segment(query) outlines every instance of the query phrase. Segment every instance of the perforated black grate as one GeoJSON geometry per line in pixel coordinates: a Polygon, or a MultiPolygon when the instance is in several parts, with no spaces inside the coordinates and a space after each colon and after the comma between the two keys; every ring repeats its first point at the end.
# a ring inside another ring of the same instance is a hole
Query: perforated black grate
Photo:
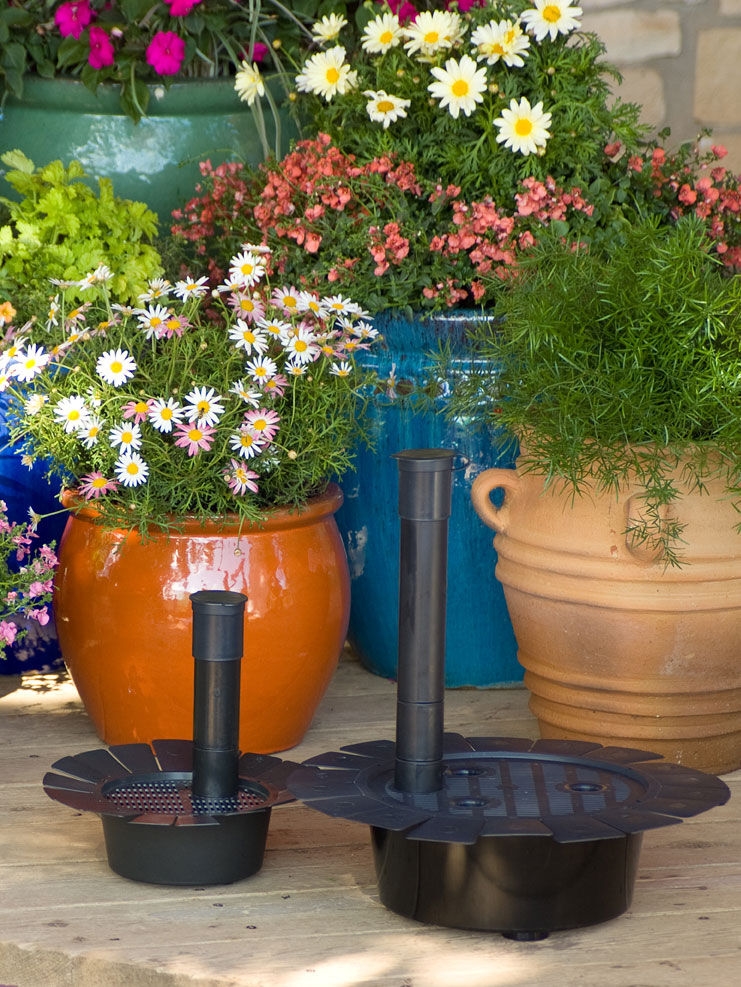
{"type": "Polygon", "coordinates": [[[111,812],[121,811],[148,814],[180,815],[237,813],[266,806],[269,794],[266,789],[253,783],[242,783],[235,797],[229,798],[201,798],[193,797],[191,789],[192,776],[188,773],[172,773],[148,776],[133,777],[108,783],[102,787],[101,794],[111,802],[111,812]]]}

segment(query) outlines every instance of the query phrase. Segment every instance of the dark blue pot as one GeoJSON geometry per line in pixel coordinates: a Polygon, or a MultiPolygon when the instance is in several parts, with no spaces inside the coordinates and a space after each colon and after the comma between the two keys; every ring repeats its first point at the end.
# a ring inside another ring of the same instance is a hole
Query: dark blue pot
{"type": "MultiPolygon", "coordinates": [[[[59,488],[45,480],[46,467],[39,461],[30,469],[23,464],[20,453],[10,445],[7,423],[8,399],[0,393],[0,497],[7,505],[8,519],[13,523],[23,523],[29,519],[29,507],[41,515],[62,510],[57,497],[59,488]]],[[[33,621],[28,621],[28,634],[5,650],[5,657],[0,657],[0,674],[16,675],[29,671],[45,671],[61,667],[62,660],[53,619],[44,627],[33,621]]],[[[67,518],[66,511],[43,520],[38,526],[39,544],[55,541],[58,547],[67,518]]]]}
{"type": "MultiPolygon", "coordinates": [[[[505,456],[495,448],[493,434],[485,426],[468,419],[450,419],[446,413],[450,395],[443,394],[428,402],[376,396],[367,410],[374,449],[357,450],[357,471],[348,473],[341,482],[345,500],[336,517],[347,550],[352,581],[351,612],[348,639],[364,666],[376,674],[395,678],[398,653],[398,575],[399,537],[397,464],[392,454],[408,448],[448,448],[458,451],[464,467],[455,471],[448,548],[448,595],[446,635],[446,683],[447,687],[504,685],[521,681],[523,671],[516,658],[516,645],[501,586],[495,579],[491,532],[477,517],[469,500],[473,478],[485,468],[514,466],[514,454],[505,456]]],[[[465,328],[479,314],[473,312],[460,311],[413,322],[384,312],[374,318],[374,325],[385,338],[358,359],[385,380],[394,370],[400,392],[404,381],[422,386],[434,376],[434,356],[442,343],[450,347],[450,365],[454,375],[463,374],[471,367],[465,328]]]]}

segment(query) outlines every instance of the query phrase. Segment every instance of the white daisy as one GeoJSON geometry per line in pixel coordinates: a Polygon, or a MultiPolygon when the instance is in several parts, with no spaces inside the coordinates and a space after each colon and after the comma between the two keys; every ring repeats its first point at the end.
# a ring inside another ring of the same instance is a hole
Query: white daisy
{"type": "Polygon", "coordinates": [[[289,322],[278,319],[273,319],[261,318],[256,323],[257,327],[269,336],[277,337],[283,342],[290,337],[293,331],[293,326],[289,322]]]}
{"type": "Polygon", "coordinates": [[[366,91],[362,94],[369,98],[366,107],[369,118],[374,122],[381,122],[384,129],[388,129],[389,125],[398,119],[407,117],[406,109],[411,105],[411,101],[387,93],[383,90],[376,91],[366,91]]]}
{"type": "Polygon", "coordinates": [[[54,416],[57,421],[64,426],[64,432],[72,433],[78,430],[90,416],[90,412],[83,397],[79,395],[74,395],[61,398],[54,407],[54,416]]]}
{"type": "Polygon", "coordinates": [[[245,425],[239,432],[231,435],[229,441],[230,448],[238,454],[241,458],[250,459],[259,455],[263,450],[263,444],[256,433],[245,425]]]}
{"type": "Polygon", "coordinates": [[[262,76],[257,65],[244,59],[235,75],[234,88],[242,101],[246,102],[249,107],[253,106],[257,99],[265,95],[265,88],[262,76]]]}
{"type": "Polygon", "coordinates": [[[149,468],[147,464],[137,452],[125,452],[119,458],[115,464],[114,469],[118,481],[125,486],[134,487],[144,484],[148,478],[149,468]]]}
{"type": "Polygon", "coordinates": [[[190,391],[184,398],[184,412],[188,422],[196,422],[200,427],[216,425],[225,409],[223,405],[218,403],[224,399],[213,388],[199,387],[190,391]]]}
{"type": "Polygon", "coordinates": [[[108,350],[99,356],[96,365],[96,372],[105,382],[115,387],[120,386],[133,377],[137,367],[136,362],[125,349],[108,350]]]}
{"type": "Polygon", "coordinates": [[[36,344],[31,344],[24,352],[18,355],[17,359],[12,368],[12,373],[19,381],[28,382],[42,372],[49,362],[50,357],[43,347],[36,344]]]}
{"type": "Polygon", "coordinates": [[[361,40],[361,45],[364,50],[372,54],[384,54],[392,48],[399,45],[403,37],[403,30],[396,14],[387,12],[376,17],[366,25],[361,40]]]}
{"type": "Polygon", "coordinates": [[[349,377],[352,373],[353,368],[349,361],[342,361],[339,363],[333,363],[330,369],[330,374],[340,377],[349,377]]]}
{"type": "Polygon", "coordinates": [[[290,361],[301,364],[306,364],[310,362],[317,356],[319,349],[316,343],[314,334],[305,329],[299,328],[288,340],[286,344],[286,351],[289,355],[290,361]]]}
{"type": "Polygon", "coordinates": [[[235,394],[243,401],[247,404],[253,407],[258,407],[262,400],[262,395],[257,391],[248,387],[243,380],[237,380],[230,388],[230,392],[235,394]]]}
{"type": "Polygon", "coordinates": [[[352,320],[343,317],[351,315],[361,317],[365,314],[361,306],[357,303],[340,295],[334,295],[326,298],[322,299],[321,304],[324,309],[337,315],[340,325],[344,328],[349,328],[353,324],[352,320]]]}
{"type": "Polygon", "coordinates": [[[357,74],[345,61],[345,47],[336,46],[328,50],[315,53],[305,62],[303,70],[296,78],[297,90],[305,92],[323,96],[328,103],[335,94],[343,95],[357,85],[357,74]]]}
{"type": "Polygon", "coordinates": [[[537,41],[543,41],[548,35],[551,41],[555,40],[558,34],[569,34],[580,26],[579,19],[583,12],[582,8],[577,6],[571,6],[571,0],[533,0],[534,8],[526,10],[519,17],[534,36],[537,41]]]}
{"type": "Polygon", "coordinates": [[[76,433],[78,437],[85,448],[90,449],[97,445],[99,439],[103,424],[102,420],[96,416],[91,416],[76,433]]]}
{"type": "Polygon", "coordinates": [[[521,67],[525,64],[523,56],[528,54],[530,43],[529,37],[522,30],[518,23],[508,20],[498,22],[492,21],[488,24],[479,26],[471,36],[471,43],[477,50],[479,60],[486,60],[487,64],[494,64],[500,60],[506,65],[512,67],[521,67]]]}
{"type": "Polygon", "coordinates": [[[261,354],[267,351],[268,347],[268,342],[265,334],[256,326],[251,325],[243,319],[237,319],[229,332],[229,338],[235,342],[237,348],[243,349],[250,356],[252,353],[261,354]]]}
{"type": "Polygon", "coordinates": [[[313,25],[311,33],[315,40],[321,42],[326,42],[335,40],[341,31],[347,24],[347,19],[343,16],[332,13],[323,17],[313,25]]]}
{"type": "Polygon", "coordinates": [[[537,154],[543,151],[550,136],[549,128],[552,117],[550,112],[543,112],[542,100],[531,108],[528,100],[524,97],[519,101],[512,99],[509,107],[503,110],[501,116],[493,121],[499,131],[496,140],[515,152],[519,152],[526,156],[532,153],[537,154]]]}
{"type": "Polygon", "coordinates": [[[153,305],[144,310],[137,311],[137,319],[147,338],[158,337],[164,333],[167,321],[171,314],[168,308],[161,305],[153,305]]]}
{"type": "Polygon", "coordinates": [[[54,326],[54,327],[58,325],[58,317],[60,310],[60,297],[57,293],[50,302],[47,316],[46,329],[49,330],[54,326]]]}
{"type": "Polygon", "coordinates": [[[176,282],[173,290],[175,295],[184,301],[190,298],[197,297],[201,297],[207,293],[208,289],[208,278],[204,276],[197,279],[187,279],[176,282]]]}
{"type": "Polygon", "coordinates": [[[231,259],[229,276],[232,281],[238,282],[241,287],[252,287],[264,277],[266,269],[264,260],[250,250],[242,252],[231,259]]]}
{"type": "Polygon", "coordinates": [[[462,23],[459,13],[451,11],[423,11],[418,13],[414,21],[407,25],[404,29],[404,36],[408,39],[403,46],[409,55],[417,53],[425,57],[431,56],[442,50],[451,48],[461,37],[463,32],[462,23]]]}
{"type": "Polygon", "coordinates": [[[142,442],[140,426],[136,423],[127,422],[109,430],[109,441],[112,447],[120,447],[121,453],[141,448],[142,442]]]}
{"type": "Polygon", "coordinates": [[[24,410],[27,415],[32,416],[37,415],[48,401],[48,396],[41,394],[34,394],[29,398],[24,407],[24,410]]]}
{"type": "Polygon", "coordinates": [[[181,422],[184,414],[183,410],[177,401],[171,396],[166,399],[155,399],[149,407],[147,414],[148,419],[151,425],[158,431],[162,433],[170,433],[174,425],[181,422]]]}
{"type": "Polygon", "coordinates": [[[257,382],[262,383],[277,373],[277,365],[273,359],[261,355],[254,360],[248,361],[245,368],[248,374],[257,382]]]}
{"type": "Polygon", "coordinates": [[[438,80],[429,85],[428,89],[434,98],[440,100],[441,109],[447,107],[452,117],[457,119],[461,111],[468,117],[475,109],[477,104],[483,101],[483,93],[487,87],[486,70],[478,67],[476,61],[464,54],[460,60],[448,59],[444,68],[436,66],[431,69],[431,74],[438,80]]]}
{"type": "Polygon", "coordinates": [[[167,298],[172,288],[171,283],[166,279],[159,278],[148,281],[148,290],[138,296],[138,301],[145,302],[155,301],[161,298],[167,298]]]}

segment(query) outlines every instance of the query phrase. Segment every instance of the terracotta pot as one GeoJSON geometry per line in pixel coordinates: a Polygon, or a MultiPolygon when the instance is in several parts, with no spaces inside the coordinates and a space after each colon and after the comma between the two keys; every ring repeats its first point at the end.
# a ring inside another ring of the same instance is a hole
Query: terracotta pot
{"type": "Polygon", "coordinates": [[[137,533],[103,528],[89,509],[70,516],[60,545],[60,562],[55,582],[54,603],[62,654],[99,737],[111,745],[155,740],[193,738],[193,680],[191,592],[206,589],[235,590],[247,594],[244,654],[241,677],[240,750],[265,753],[286,749],[300,742],[331,679],[344,643],[349,615],[349,575],[343,545],[333,516],[343,497],[334,484],[300,512],[277,509],[263,525],[211,524],[186,523],[183,532],[153,535],[144,543],[137,533]]]}
{"type": "Polygon", "coordinates": [[[684,566],[668,568],[648,551],[631,545],[625,529],[640,507],[641,487],[628,483],[618,495],[588,490],[576,497],[556,482],[544,489],[543,477],[518,470],[492,469],[479,475],[472,490],[473,505],[482,519],[497,532],[494,542],[498,556],[496,575],[503,585],[534,714],[544,738],[572,738],[651,750],[679,763],[720,774],[741,767],[741,536],[734,529],[740,520],[720,477],[708,480],[705,494],[689,490],[677,475],[680,497],[671,510],[684,527],[681,548],[684,566]],[[499,509],[492,504],[490,493],[501,487],[505,497],[499,509]]]}

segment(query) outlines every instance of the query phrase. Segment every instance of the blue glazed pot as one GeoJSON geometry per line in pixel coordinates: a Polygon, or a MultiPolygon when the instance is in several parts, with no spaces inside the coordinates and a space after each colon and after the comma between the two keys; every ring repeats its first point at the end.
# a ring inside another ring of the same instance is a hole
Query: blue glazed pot
{"type": "MultiPolygon", "coordinates": [[[[471,482],[481,471],[494,465],[513,467],[514,455],[503,456],[494,446],[494,436],[486,427],[468,419],[449,419],[446,414],[449,397],[444,393],[426,405],[381,396],[374,399],[368,409],[373,449],[360,448],[357,454],[357,471],[349,473],[341,480],[345,503],[336,516],[349,558],[352,586],[349,642],[365,667],[378,675],[395,678],[398,653],[398,585],[399,523],[397,507],[398,469],[392,454],[408,448],[447,448],[457,450],[464,464],[454,475],[452,511],[449,527],[446,645],[446,683],[447,687],[504,685],[520,682],[523,672],[516,658],[516,645],[501,585],[493,578],[491,534],[475,514],[470,499],[471,482]]],[[[398,380],[423,385],[433,376],[433,357],[442,343],[450,346],[450,363],[454,374],[464,374],[471,364],[466,341],[466,327],[479,313],[458,311],[413,322],[384,312],[374,318],[374,324],[386,341],[361,354],[359,360],[385,380],[393,370],[398,380]]]]}
{"type": "MultiPolygon", "coordinates": [[[[30,469],[23,464],[20,453],[10,445],[7,424],[8,397],[0,394],[0,499],[6,502],[8,519],[12,523],[22,523],[28,520],[30,506],[40,515],[62,510],[57,496],[59,487],[48,482],[45,478],[46,467],[40,462],[35,463],[30,469]]],[[[27,621],[28,634],[5,650],[5,657],[0,657],[0,675],[16,675],[29,671],[52,670],[63,665],[53,618],[48,625],[42,626],[34,621],[27,621]]],[[[55,541],[58,547],[67,518],[66,511],[43,520],[38,527],[38,544],[55,541]]],[[[16,619],[16,625],[22,622],[16,619]]]]}

